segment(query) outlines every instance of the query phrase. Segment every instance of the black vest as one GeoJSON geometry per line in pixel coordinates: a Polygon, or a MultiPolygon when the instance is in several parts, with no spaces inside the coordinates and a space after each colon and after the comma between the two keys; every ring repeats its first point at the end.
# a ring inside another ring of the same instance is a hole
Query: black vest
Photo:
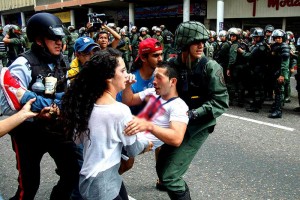
{"type": "MultiPolygon", "coordinates": [[[[32,80],[30,83],[28,88],[31,89],[32,85],[35,83],[38,76],[46,77],[50,75],[54,76],[58,80],[56,88],[56,92],[65,92],[66,88],[67,88],[66,75],[67,71],[69,67],[66,62],[62,54],[61,53],[60,58],[56,64],[56,65],[52,71],[46,62],[45,62],[36,55],[32,50],[29,50],[24,53],[21,54],[21,56],[25,57],[28,61],[30,65],[32,72],[32,80]]],[[[43,82],[45,84],[44,79],[43,82]]]]}
{"type": "Polygon", "coordinates": [[[187,68],[182,66],[174,59],[170,59],[170,64],[175,66],[178,72],[179,77],[178,79],[177,86],[177,90],[180,97],[186,102],[189,107],[189,109],[195,109],[200,107],[205,102],[209,99],[208,84],[209,80],[208,82],[205,71],[206,65],[209,60],[207,57],[202,57],[200,61],[191,69],[187,69],[187,68]]]}

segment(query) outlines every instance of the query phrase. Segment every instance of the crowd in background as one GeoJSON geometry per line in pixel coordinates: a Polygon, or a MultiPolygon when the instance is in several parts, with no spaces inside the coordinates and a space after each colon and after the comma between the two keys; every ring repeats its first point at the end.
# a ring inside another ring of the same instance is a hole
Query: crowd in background
{"type": "MultiPolygon", "coordinates": [[[[14,145],[14,151],[18,154],[19,186],[14,199],[20,199],[24,192],[28,199],[33,199],[39,186],[39,163],[44,153],[49,152],[57,164],[57,173],[61,178],[52,191],[50,199],[72,196],[72,199],[82,199],[82,194],[86,200],[95,195],[101,199],[127,199],[127,193],[123,182],[119,175],[132,167],[133,162],[131,158],[142,152],[149,151],[154,144],[143,139],[139,140],[131,136],[140,131],[149,131],[163,141],[156,153],[158,179],[156,185],[159,190],[166,190],[171,199],[191,199],[188,186],[182,178],[200,147],[214,129],[217,117],[224,113],[230,104],[245,107],[248,112],[259,112],[265,101],[274,101],[268,117],[273,118],[282,118],[282,105],[290,102],[290,78],[299,63],[300,39],[296,40],[292,31],[284,31],[269,25],[263,28],[257,27],[248,30],[232,27],[227,31],[223,30],[218,33],[212,30],[208,31],[203,24],[196,22],[184,22],[179,25],[174,33],[169,32],[166,25],[153,26],[151,31],[146,27],[139,28],[135,26],[119,28],[112,23],[104,24],[97,28],[90,23],[78,30],[73,26],[64,28],[58,18],[49,13],[35,14],[29,21],[28,26],[22,30],[17,25],[7,25],[1,29],[0,56],[3,67],[10,67],[1,72],[1,85],[8,103],[1,97],[1,112],[9,110],[18,111],[29,99],[36,98],[35,102],[29,102],[36,113],[57,104],[47,116],[52,122],[36,120],[32,122],[27,121],[10,132],[14,145]],[[157,125],[150,114],[155,108],[159,114],[160,108],[166,104],[173,105],[176,101],[182,109],[165,108],[170,116],[164,127],[157,125]],[[155,96],[153,104],[145,107],[146,111],[139,107],[132,107],[146,99],[144,89],[161,96],[155,96]],[[57,81],[56,90],[48,92],[49,83],[44,82],[49,76],[57,81]],[[152,119],[156,127],[132,117],[131,113],[152,119]],[[98,138],[97,132],[105,132],[108,144],[98,138]],[[64,130],[58,123],[61,108],[64,130]],[[106,153],[111,151],[111,145],[117,149],[110,158],[106,153]],[[108,193],[104,187],[111,189],[112,193],[108,193]],[[61,137],[63,130],[68,137],[61,137]],[[107,180],[112,180],[111,185],[107,186],[107,180]],[[131,110],[119,102],[125,102],[131,110]],[[173,163],[181,162],[180,168],[173,163]],[[96,183],[97,189],[91,187],[96,183]],[[106,108],[102,105],[113,105],[106,108]],[[41,27],[41,32],[35,31],[41,27]],[[63,165],[67,160],[69,165],[63,165]],[[109,124],[108,129],[103,128],[109,124]],[[32,161],[34,168],[30,167],[32,161]],[[169,62],[162,64],[164,60],[169,62]],[[98,155],[99,151],[104,154],[98,155]]],[[[297,74],[296,79],[299,84],[300,79],[297,74]]],[[[299,113],[300,108],[294,108],[299,113]]]]}

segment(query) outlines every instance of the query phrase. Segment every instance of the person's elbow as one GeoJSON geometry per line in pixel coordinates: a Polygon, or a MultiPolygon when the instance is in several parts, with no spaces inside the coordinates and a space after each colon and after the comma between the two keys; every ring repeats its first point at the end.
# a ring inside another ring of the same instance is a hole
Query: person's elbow
{"type": "Polygon", "coordinates": [[[182,143],[183,139],[183,137],[173,137],[172,140],[170,140],[167,144],[175,147],[179,147],[182,143]]]}
{"type": "Polygon", "coordinates": [[[183,139],[176,139],[178,140],[174,140],[172,146],[177,147],[179,147],[182,143],[183,139]]]}

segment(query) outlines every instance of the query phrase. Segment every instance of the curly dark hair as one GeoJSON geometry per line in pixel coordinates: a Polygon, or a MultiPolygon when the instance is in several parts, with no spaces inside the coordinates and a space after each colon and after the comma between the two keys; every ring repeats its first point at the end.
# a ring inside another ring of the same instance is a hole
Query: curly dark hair
{"type": "Polygon", "coordinates": [[[88,124],[92,110],[97,99],[100,98],[108,87],[106,80],[114,77],[115,73],[115,69],[118,65],[117,57],[121,57],[121,52],[112,48],[108,48],[107,50],[100,51],[95,53],[91,58],[91,60],[85,63],[82,69],[73,81],[63,97],[62,102],[61,115],[61,120],[63,124],[65,132],[68,138],[76,139],[78,137],[82,134],[86,134],[89,138],[89,133],[88,124]]]}

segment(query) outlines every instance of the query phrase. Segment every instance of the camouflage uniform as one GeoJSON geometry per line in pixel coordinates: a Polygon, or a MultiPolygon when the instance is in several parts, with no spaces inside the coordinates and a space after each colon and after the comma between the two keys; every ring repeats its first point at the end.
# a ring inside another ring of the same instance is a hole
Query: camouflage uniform
{"type": "MultiPolygon", "coordinates": [[[[188,65],[181,60],[181,55],[177,55],[179,57],[170,59],[170,63],[175,66],[179,73],[177,85],[179,96],[186,102],[189,107],[188,115],[190,120],[183,140],[179,147],[172,146],[167,144],[162,145],[157,161],[156,168],[159,179],[166,188],[171,199],[189,200],[191,199],[188,187],[182,177],[188,169],[194,157],[204,142],[213,131],[216,123],[216,118],[222,114],[228,107],[228,95],[223,75],[223,71],[220,65],[212,60],[208,60],[204,55],[188,65]]],[[[202,23],[189,21],[181,23],[177,28],[175,35],[175,44],[185,52],[194,41],[202,41],[208,39],[208,32],[202,23]]]]}
{"type": "Polygon", "coordinates": [[[2,66],[5,67],[7,66],[7,61],[8,63],[7,56],[7,49],[3,41],[4,35],[3,37],[2,33],[0,33],[0,59],[2,63],[2,66]]]}

